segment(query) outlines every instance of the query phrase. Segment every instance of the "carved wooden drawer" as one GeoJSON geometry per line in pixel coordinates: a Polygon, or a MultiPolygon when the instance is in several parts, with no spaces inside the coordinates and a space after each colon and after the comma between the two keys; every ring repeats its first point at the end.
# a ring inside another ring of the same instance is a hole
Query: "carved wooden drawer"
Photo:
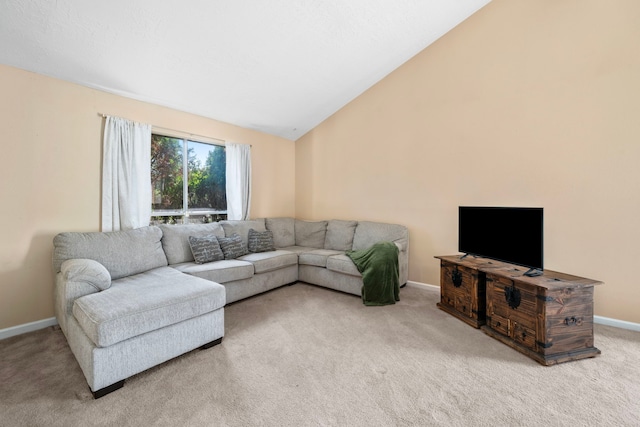
{"type": "Polygon", "coordinates": [[[487,316],[487,325],[495,331],[532,350],[536,350],[536,332],[534,328],[528,326],[524,323],[519,322],[516,320],[501,316],[497,314],[487,316]]]}

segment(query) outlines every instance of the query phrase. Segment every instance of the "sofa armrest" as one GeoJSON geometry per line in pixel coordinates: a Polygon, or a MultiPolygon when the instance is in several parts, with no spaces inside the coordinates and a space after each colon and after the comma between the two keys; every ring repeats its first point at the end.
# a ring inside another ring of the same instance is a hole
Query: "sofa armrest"
{"type": "Polygon", "coordinates": [[[96,261],[88,259],[72,259],[63,262],[61,266],[61,272],[63,280],[67,282],[76,283],[82,287],[88,286],[94,288],[94,292],[102,291],[108,289],[111,285],[111,277],[108,271],[103,265],[96,261]]]}
{"type": "Polygon", "coordinates": [[[97,261],[88,259],[71,259],[63,262],[61,266],[61,271],[56,275],[55,304],[56,315],[58,322],[66,334],[66,317],[72,315],[72,310],[74,301],[83,296],[99,292],[110,288],[111,284],[111,276],[105,267],[97,261]]]}
{"type": "Polygon", "coordinates": [[[401,286],[407,283],[408,279],[409,250],[409,241],[408,237],[404,237],[393,241],[399,249],[398,257],[399,267],[399,278],[401,286]]]}
{"type": "Polygon", "coordinates": [[[393,241],[398,248],[399,250],[399,252],[406,252],[408,249],[408,240],[405,236],[405,238],[398,239],[393,241]]]}

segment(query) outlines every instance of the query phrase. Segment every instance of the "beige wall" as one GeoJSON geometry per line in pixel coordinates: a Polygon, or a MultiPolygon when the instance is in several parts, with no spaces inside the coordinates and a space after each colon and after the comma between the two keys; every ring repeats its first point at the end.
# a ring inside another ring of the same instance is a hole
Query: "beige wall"
{"type": "Polygon", "coordinates": [[[537,206],[545,208],[545,267],[606,282],[595,291],[595,315],[640,323],[640,280],[634,267],[640,262],[640,23],[640,2],[633,0],[529,0],[525,1],[495,0],[487,6],[296,142],[296,213],[299,218],[357,218],[400,223],[409,226],[411,243],[410,281],[439,284],[438,262],[433,256],[457,253],[457,206],[462,205],[537,206]]]}
{"type": "Polygon", "coordinates": [[[252,144],[253,183],[252,216],[295,216],[295,187],[293,182],[295,166],[295,144],[291,141],[174,110],[113,95],[5,66],[0,66],[0,130],[2,156],[0,171],[0,223],[4,229],[0,241],[0,329],[53,317],[53,276],[51,270],[52,238],[60,231],[98,231],[100,225],[101,137],[103,119],[98,116],[99,112],[200,135],[252,144]]]}

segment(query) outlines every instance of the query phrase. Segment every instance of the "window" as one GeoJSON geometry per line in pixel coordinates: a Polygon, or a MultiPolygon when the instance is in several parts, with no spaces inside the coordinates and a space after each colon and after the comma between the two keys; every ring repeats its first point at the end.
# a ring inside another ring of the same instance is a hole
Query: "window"
{"type": "Polygon", "coordinates": [[[210,222],[226,219],[226,194],[225,187],[226,155],[224,146],[154,133],[151,143],[152,219],[152,223],[210,222]]]}

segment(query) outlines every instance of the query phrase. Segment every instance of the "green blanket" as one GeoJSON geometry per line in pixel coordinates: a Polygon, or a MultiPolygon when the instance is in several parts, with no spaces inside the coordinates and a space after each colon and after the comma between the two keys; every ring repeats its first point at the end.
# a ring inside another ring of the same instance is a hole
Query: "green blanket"
{"type": "Polygon", "coordinates": [[[367,249],[356,251],[349,251],[345,254],[351,258],[354,263],[363,277],[362,298],[364,304],[368,306],[378,306],[392,304],[399,300],[399,279],[398,248],[393,242],[379,242],[367,249]]]}

